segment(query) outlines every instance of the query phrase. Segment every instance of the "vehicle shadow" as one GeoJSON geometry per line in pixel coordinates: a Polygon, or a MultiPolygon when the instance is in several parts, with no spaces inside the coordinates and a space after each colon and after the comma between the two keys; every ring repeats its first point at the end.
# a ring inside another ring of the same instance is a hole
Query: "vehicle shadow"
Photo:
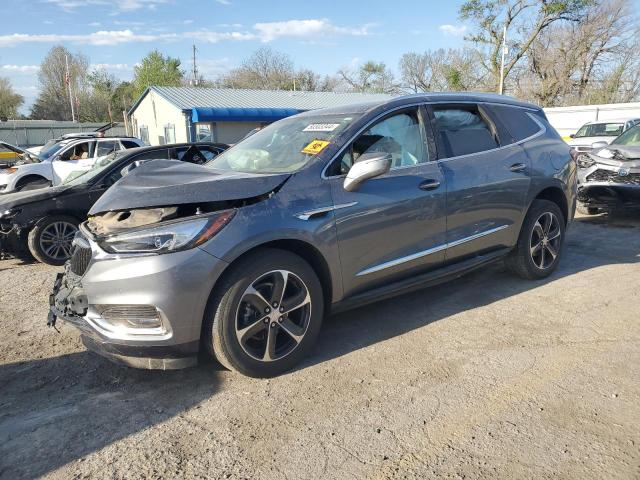
{"type": "Polygon", "coordinates": [[[379,302],[326,318],[315,351],[298,369],[303,369],[395,337],[466,310],[472,310],[584,271],[606,265],[636,263],[640,262],[640,215],[626,214],[611,217],[606,215],[576,218],[567,234],[564,255],[558,268],[549,278],[539,281],[530,281],[518,278],[509,272],[501,261],[446,283],[379,302]]]}
{"type": "Polygon", "coordinates": [[[207,365],[180,371],[155,371],[137,370],[119,366],[88,352],[78,352],[57,357],[0,365],[0,478],[38,478],[70,462],[76,461],[117,441],[174,417],[215,395],[219,386],[217,365],[207,365]]]}

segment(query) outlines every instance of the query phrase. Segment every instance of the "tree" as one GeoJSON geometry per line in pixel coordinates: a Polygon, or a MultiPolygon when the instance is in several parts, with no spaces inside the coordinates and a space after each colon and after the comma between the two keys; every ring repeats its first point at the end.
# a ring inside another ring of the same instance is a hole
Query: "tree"
{"type": "Polygon", "coordinates": [[[379,93],[395,93],[400,89],[395,80],[393,74],[382,62],[378,63],[373,61],[368,61],[355,70],[341,69],[338,74],[351,90],[356,92],[379,93]]]}
{"type": "Polygon", "coordinates": [[[433,51],[427,51],[421,54],[412,52],[404,54],[400,59],[399,66],[403,88],[413,92],[444,91],[458,91],[483,90],[486,86],[486,74],[478,68],[480,54],[477,50],[467,48],[459,50],[449,49],[441,49],[433,51]]]}
{"type": "Polygon", "coordinates": [[[18,109],[24,102],[24,98],[19,94],[15,92],[8,78],[0,77],[0,119],[9,118],[18,118],[18,109]]]}
{"type": "Polygon", "coordinates": [[[67,79],[67,60],[69,65],[69,73],[68,80],[71,86],[76,106],[80,107],[79,100],[85,96],[87,86],[86,81],[89,62],[87,57],[81,54],[72,54],[64,46],[53,46],[41,63],[38,78],[40,86],[40,92],[31,110],[31,118],[38,119],[63,120],[71,120],[71,110],[67,79]]]}
{"type": "Polygon", "coordinates": [[[579,22],[588,8],[596,3],[596,0],[466,0],[459,10],[460,18],[464,21],[470,21],[474,26],[472,33],[466,38],[485,50],[484,66],[490,74],[493,84],[496,90],[499,82],[501,59],[501,48],[503,40],[503,27],[507,28],[510,53],[504,68],[504,77],[507,78],[516,65],[527,53],[540,34],[558,21],[579,22]]]}
{"type": "Polygon", "coordinates": [[[637,28],[630,11],[630,3],[626,0],[606,0],[588,8],[580,22],[554,25],[534,40],[526,59],[526,67],[519,74],[517,94],[547,106],[583,103],[629,101],[635,97],[638,91],[639,63],[637,59],[638,43],[637,28]]]}
{"type": "Polygon", "coordinates": [[[232,70],[220,79],[219,84],[224,87],[231,88],[262,89],[279,90],[292,90],[295,73],[294,64],[290,57],[283,53],[277,52],[268,47],[264,47],[257,50],[247,59],[242,62],[240,66],[232,70]]]}
{"type": "Polygon", "coordinates": [[[116,77],[103,69],[96,69],[87,74],[87,83],[90,89],[85,93],[85,97],[81,102],[84,106],[80,117],[80,121],[95,122],[110,122],[114,121],[114,113],[112,108],[114,95],[116,90],[120,83],[116,77]]]}
{"type": "Polygon", "coordinates": [[[164,55],[155,49],[147,55],[134,69],[134,77],[133,81],[135,97],[139,97],[149,86],[181,86],[184,73],[180,68],[181,63],[179,59],[164,55]]]}
{"type": "Polygon", "coordinates": [[[116,87],[113,93],[111,101],[111,106],[114,116],[124,120],[122,112],[127,111],[131,108],[136,100],[137,100],[135,87],[131,82],[123,81],[116,87]]]}

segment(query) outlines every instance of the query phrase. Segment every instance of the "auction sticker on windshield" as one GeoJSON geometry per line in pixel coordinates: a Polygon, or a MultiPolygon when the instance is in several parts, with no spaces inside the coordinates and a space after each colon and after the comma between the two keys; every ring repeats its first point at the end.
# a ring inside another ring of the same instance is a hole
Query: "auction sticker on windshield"
{"type": "Polygon", "coordinates": [[[302,130],[308,132],[310,131],[313,132],[331,132],[341,125],[338,123],[319,123],[317,124],[310,124],[302,130]]]}
{"type": "Polygon", "coordinates": [[[301,152],[306,154],[315,155],[319,153],[328,146],[330,142],[322,140],[314,140],[308,144],[301,152]]]}

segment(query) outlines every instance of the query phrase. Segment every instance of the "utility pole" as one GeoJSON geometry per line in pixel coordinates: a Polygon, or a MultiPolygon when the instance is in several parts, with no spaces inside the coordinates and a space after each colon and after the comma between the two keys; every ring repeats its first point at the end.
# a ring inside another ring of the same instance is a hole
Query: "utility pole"
{"type": "Polygon", "coordinates": [[[508,53],[507,40],[507,29],[504,25],[503,32],[503,40],[502,45],[501,62],[500,75],[499,90],[499,94],[503,95],[504,91],[504,75],[505,57],[508,53]]]}
{"type": "Polygon", "coordinates": [[[65,55],[66,71],[65,79],[65,83],[67,84],[70,103],[71,108],[72,122],[75,122],[75,112],[74,101],[72,92],[71,81],[69,66],[68,55],[65,55]]]}
{"type": "Polygon", "coordinates": [[[195,42],[192,47],[192,82],[191,82],[193,86],[197,86],[199,81],[198,78],[198,74],[196,62],[196,49],[195,42]]]}

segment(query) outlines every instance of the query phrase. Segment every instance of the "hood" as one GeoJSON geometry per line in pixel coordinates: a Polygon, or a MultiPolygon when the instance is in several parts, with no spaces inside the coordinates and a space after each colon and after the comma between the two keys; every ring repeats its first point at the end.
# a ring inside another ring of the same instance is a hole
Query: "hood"
{"type": "Polygon", "coordinates": [[[568,145],[573,147],[578,146],[582,146],[591,147],[593,143],[597,142],[601,142],[603,141],[609,143],[615,139],[615,136],[598,136],[594,137],[585,137],[573,138],[568,141],[568,145]]]}
{"type": "Polygon", "coordinates": [[[4,195],[0,195],[0,211],[1,211],[43,200],[48,200],[58,196],[67,191],[71,187],[67,186],[57,186],[55,187],[46,187],[34,190],[21,192],[9,193],[4,195]]]}
{"type": "Polygon", "coordinates": [[[90,210],[89,215],[95,215],[103,212],[130,209],[226,201],[246,199],[266,194],[283,184],[292,174],[255,174],[213,170],[200,165],[171,160],[154,160],[135,169],[121,179],[105,192],[90,210]]]}
{"type": "Polygon", "coordinates": [[[602,158],[614,158],[620,161],[629,161],[636,160],[640,159],[640,146],[633,146],[617,145],[613,144],[608,147],[605,147],[593,153],[595,155],[602,158]]]}

